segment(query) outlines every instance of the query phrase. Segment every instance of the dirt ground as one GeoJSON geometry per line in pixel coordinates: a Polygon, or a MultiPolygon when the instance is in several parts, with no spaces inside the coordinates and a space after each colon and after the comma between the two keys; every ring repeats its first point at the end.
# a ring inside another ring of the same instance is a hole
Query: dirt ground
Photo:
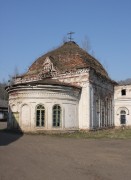
{"type": "Polygon", "coordinates": [[[55,137],[40,135],[27,135],[8,133],[3,131],[2,128],[4,128],[5,124],[0,122],[0,180],[131,180],[131,140],[113,140],[109,139],[103,140],[94,140],[82,139],[64,138],[55,137]]]}

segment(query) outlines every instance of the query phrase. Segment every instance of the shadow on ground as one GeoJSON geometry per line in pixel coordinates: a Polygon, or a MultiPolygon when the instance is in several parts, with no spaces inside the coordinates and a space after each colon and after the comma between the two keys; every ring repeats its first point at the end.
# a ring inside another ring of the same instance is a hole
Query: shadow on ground
{"type": "Polygon", "coordinates": [[[15,141],[16,141],[23,136],[23,133],[22,132],[14,131],[9,131],[7,128],[6,122],[0,122],[0,146],[6,146],[14,142],[15,141]]]}

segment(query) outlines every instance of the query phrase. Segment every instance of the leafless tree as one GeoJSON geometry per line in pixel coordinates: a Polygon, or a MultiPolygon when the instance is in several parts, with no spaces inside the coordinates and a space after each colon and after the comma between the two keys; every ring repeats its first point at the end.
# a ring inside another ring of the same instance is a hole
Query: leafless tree
{"type": "Polygon", "coordinates": [[[82,39],[82,48],[87,52],[89,52],[91,50],[91,46],[89,40],[90,39],[86,36],[85,36],[83,41],[82,39]]]}
{"type": "Polygon", "coordinates": [[[8,94],[5,89],[6,86],[8,85],[7,82],[0,82],[0,99],[4,100],[8,100],[8,94]]]}
{"type": "Polygon", "coordinates": [[[67,36],[64,36],[63,39],[63,44],[67,42],[68,40],[67,36]]]}
{"type": "Polygon", "coordinates": [[[121,85],[126,85],[131,84],[131,78],[130,78],[123,80],[117,82],[121,85]]]}
{"type": "Polygon", "coordinates": [[[8,81],[9,83],[7,84],[11,84],[9,85],[14,84],[14,82],[17,76],[19,76],[18,68],[16,67],[15,66],[13,74],[9,75],[9,80],[8,81]]]}

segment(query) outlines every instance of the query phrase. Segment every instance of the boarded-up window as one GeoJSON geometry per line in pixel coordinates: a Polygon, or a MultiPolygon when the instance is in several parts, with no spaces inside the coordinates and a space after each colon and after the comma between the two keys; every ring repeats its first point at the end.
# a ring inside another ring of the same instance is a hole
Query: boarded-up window
{"type": "Polygon", "coordinates": [[[22,106],[22,113],[21,120],[22,126],[24,126],[29,127],[30,125],[30,107],[26,104],[22,106]]]}

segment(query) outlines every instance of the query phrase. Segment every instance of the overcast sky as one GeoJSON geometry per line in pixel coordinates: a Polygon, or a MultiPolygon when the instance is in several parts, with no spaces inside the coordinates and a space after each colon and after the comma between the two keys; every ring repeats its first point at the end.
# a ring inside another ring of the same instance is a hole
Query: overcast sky
{"type": "Polygon", "coordinates": [[[75,42],[82,47],[82,43],[87,37],[90,45],[89,53],[94,55],[103,65],[112,79],[117,81],[131,78],[131,0],[0,0],[0,81],[8,80],[9,76],[13,74],[17,68],[20,74],[26,72],[29,67],[38,57],[51,50],[59,46],[70,30],[76,33],[73,36],[75,42]]]}

